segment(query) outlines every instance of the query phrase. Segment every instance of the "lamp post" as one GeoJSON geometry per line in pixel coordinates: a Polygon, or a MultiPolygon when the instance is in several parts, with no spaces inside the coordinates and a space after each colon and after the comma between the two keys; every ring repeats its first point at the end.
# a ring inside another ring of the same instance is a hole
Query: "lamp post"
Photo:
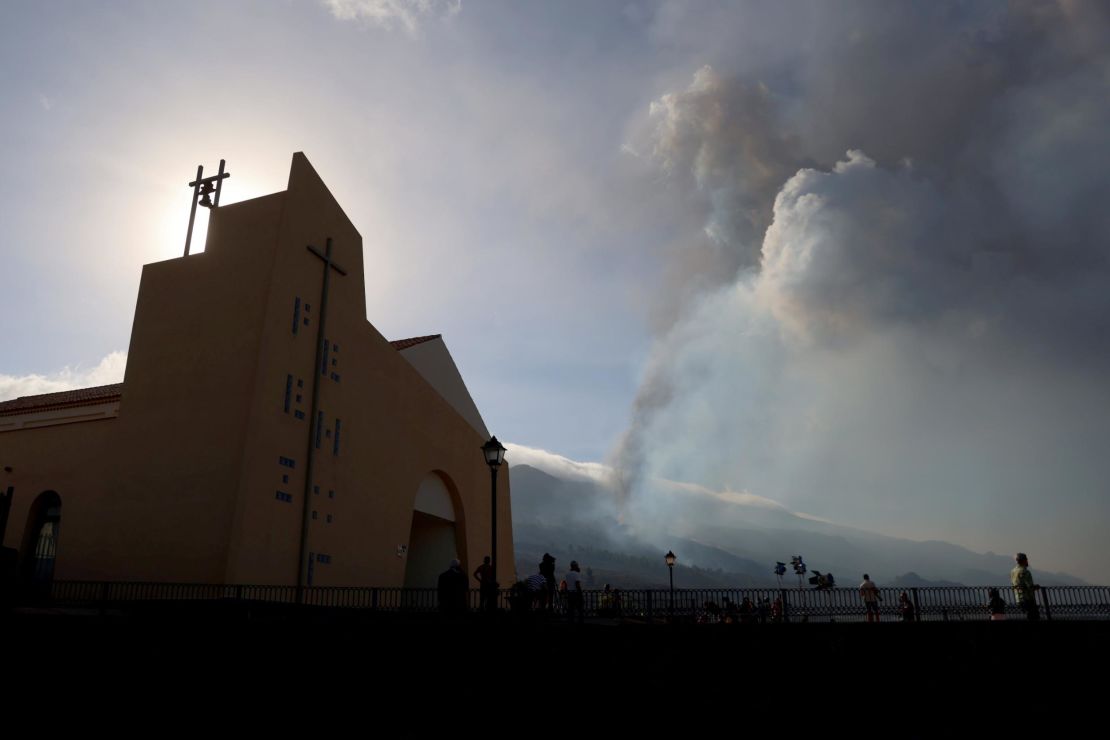
{"type": "Polygon", "coordinates": [[[673,574],[676,557],[673,551],[669,550],[665,557],[665,561],[669,569],[670,581],[670,605],[669,609],[672,620],[673,620],[674,602],[674,587],[673,574]]]}
{"type": "Polygon", "coordinates": [[[506,448],[497,440],[496,436],[492,436],[482,447],[484,458],[491,471],[491,566],[493,583],[497,584],[497,472],[503,461],[506,448]]]}

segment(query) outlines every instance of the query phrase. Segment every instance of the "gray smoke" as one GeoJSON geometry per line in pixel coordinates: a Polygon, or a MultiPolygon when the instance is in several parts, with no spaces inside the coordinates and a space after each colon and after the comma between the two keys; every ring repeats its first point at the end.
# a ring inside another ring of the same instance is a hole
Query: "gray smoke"
{"type": "Polygon", "coordinates": [[[640,482],[650,477],[690,480],[719,489],[749,490],[811,513],[905,536],[944,537],[978,549],[1036,549],[1056,566],[1091,575],[1110,563],[1102,548],[1110,465],[1102,449],[1110,434],[1110,209],[1110,145],[1110,20],[1105,6],[1093,3],[862,3],[807,6],[805,24],[815,35],[766,63],[726,60],[697,70],[689,87],[656,100],[634,148],[650,157],[675,194],[702,216],[703,229],[673,255],[684,266],[678,316],[659,337],[626,431],[613,456],[630,513],[653,510],[640,482]]]}

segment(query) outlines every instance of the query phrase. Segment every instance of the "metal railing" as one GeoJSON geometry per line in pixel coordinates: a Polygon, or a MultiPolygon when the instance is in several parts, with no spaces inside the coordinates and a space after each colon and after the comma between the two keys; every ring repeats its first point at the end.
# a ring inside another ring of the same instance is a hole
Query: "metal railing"
{"type": "MultiPolygon", "coordinates": [[[[221,603],[358,610],[388,613],[433,613],[440,610],[437,590],[387,587],[317,587],[129,582],[55,581],[23,594],[16,602],[34,606],[116,609],[184,603],[221,603]]],[[[669,589],[587,590],[583,592],[584,615],[589,618],[652,622],[675,621],[702,623],[839,622],[866,622],[868,612],[856,588],[807,589],[748,588],[744,589],[669,589]]],[[[910,611],[914,621],[987,621],[991,616],[988,606],[990,587],[957,587],[880,588],[879,621],[899,621],[910,611]],[[902,609],[901,594],[913,609],[902,609]]],[[[1110,586],[1045,586],[1036,591],[1041,620],[1110,620],[1110,586]]],[[[505,588],[497,593],[497,607],[503,609],[565,615],[568,607],[566,593],[515,592],[505,588]]],[[[1006,619],[1022,619],[1026,616],[1010,588],[998,587],[1006,619]]],[[[481,600],[479,589],[467,593],[465,610],[479,612],[481,600]]]]}

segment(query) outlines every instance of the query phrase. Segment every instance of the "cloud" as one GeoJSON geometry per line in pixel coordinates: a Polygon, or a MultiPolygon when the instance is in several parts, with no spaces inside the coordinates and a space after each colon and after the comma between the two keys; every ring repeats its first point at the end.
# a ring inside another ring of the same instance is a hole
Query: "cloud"
{"type": "MultiPolygon", "coordinates": [[[[527,465],[560,479],[592,482],[600,485],[605,489],[612,490],[616,487],[615,471],[611,466],[594,462],[580,462],[542,449],[509,443],[507,447],[506,460],[510,465],[527,465]]],[[[649,483],[667,497],[682,497],[691,496],[713,499],[722,503],[764,509],[800,517],[813,521],[825,521],[816,517],[791,511],[781,503],[744,491],[717,491],[698,484],[664,479],[654,479],[649,483]]]]}
{"type": "Polygon", "coordinates": [[[611,458],[628,507],[653,506],[652,479],[693,480],[713,490],[750,490],[798,509],[901,536],[938,537],[1006,552],[1022,541],[1053,559],[1052,565],[1091,575],[1094,562],[1110,567],[1093,522],[1110,518],[1104,485],[1110,470],[1097,442],[1110,434],[1110,251],[1110,216],[1105,208],[1110,154],[1102,135],[1110,124],[1110,47],[1094,43],[1089,28],[1107,28],[1107,13],[1064,3],[900,6],[892,9],[851,2],[830,9],[815,5],[802,26],[820,29],[807,49],[695,70],[687,87],[655,99],[632,150],[649,153],[661,180],[702,224],[673,255],[685,263],[710,241],[727,260],[694,260],[704,271],[657,339],[627,427],[611,458]]]}
{"type": "Polygon", "coordinates": [[[72,367],[68,366],[47,375],[34,374],[21,376],[0,375],[0,400],[7,400],[23,396],[35,395],[122,382],[126,365],[127,353],[120,351],[115,351],[106,356],[92,368],[85,368],[79,365],[72,367]]]}
{"type": "Polygon", "coordinates": [[[356,21],[390,30],[398,26],[411,34],[415,33],[423,20],[430,17],[441,18],[449,18],[461,12],[461,0],[322,0],[336,18],[346,21],[356,21]]]}
{"type": "Polygon", "coordinates": [[[505,459],[511,465],[527,465],[559,478],[574,480],[582,480],[605,483],[612,479],[612,469],[600,463],[592,462],[579,462],[543,449],[508,443],[505,459]]]}

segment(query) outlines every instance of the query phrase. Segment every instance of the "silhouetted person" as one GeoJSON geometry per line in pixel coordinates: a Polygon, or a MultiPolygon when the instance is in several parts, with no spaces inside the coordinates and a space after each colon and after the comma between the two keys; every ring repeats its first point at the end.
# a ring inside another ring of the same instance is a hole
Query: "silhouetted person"
{"type": "Polygon", "coordinates": [[[566,575],[565,581],[567,588],[567,613],[568,621],[573,622],[576,615],[578,623],[584,622],[584,595],[582,585],[582,579],[579,564],[572,560],[570,564],[570,570],[566,575]]]}
{"type": "Polygon", "coordinates": [[[730,624],[734,624],[739,622],[739,612],[736,603],[727,596],[723,598],[723,622],[730,624]]]}
{"type": "Polygon", "coordinates": [[[465,613],[467,608],[467,598],[468,584],[467,579],[460,566],[460,561],[456,559],[451,561],[449,568],[439,576],[437,586],[439,605],[441,612],[446,615],[456,616],[465,613]]]}
{"type": "Polygon", "coordinates": [[[879,603],[881,596],[877,587],[870,579],[869,574],[863,574],[863,581],[859,587],[859,591],[861,598],[864,602],[866,609],[866,618],[868,623],[879,621],[880,615],[879,603]]]}
{"type": "Polygon", "coordinates": [[[545,608],[552,609],[557,584],[555,577],[555,558],[548,553],[545,553],[539,565],[539,572],[544,578],[546,582],[545,608]]]}
{"type": "Polygon", "coordinates": [[[474,572],[473,576],[479,582],[480,596],[480,608],[481,612],[495,611],[497,607],[498,585],[494,580],[490,556],[485,556],[482,563],[474,572]]]}
{"type": "Polygon", "coordinates": [[[1005,620],[1005,609],[1006,605],[997,588],[990,588],[988,592],[988,602],[987,606],[990,612],[990,617],[991,621],[1001,621],[1005,620]]]}
{"type": "Polygon", "coordinates": [[[1034,621],[1039,619],[1039,611],[1036,600],[1036,592],[1039,588],[1034,582],[1028,567],[1028,559],[1025,553],[1018,552],[1015,557],[1016,565],[1011,572],[1011,582],[1018,604],[1026,614],[1027,620],[1034,621]]]}
{"type": "Polygon", "coordinates": [[[547,580],[542,574],[537,573],[530,576],[522,582],[523,586],[523,593],[528,597],[529,609],[533,609],[537,607],[541,608],[545,605],[548,591],[547,580]]]}
{"type": "Polygon", "coordinates": [[[902,591],[899,598],[899,612],[903,622],[911,622],[915,620],[915,610],[914,605],[905,591],[902,591]]]}
{"type": "Polygon", "coordinates": [[[750,624],[753,622],[755,615],[755,608],[749,597],[745,596],[740,604],[739,609],[740,622],[743,624],[750,624]]]}

